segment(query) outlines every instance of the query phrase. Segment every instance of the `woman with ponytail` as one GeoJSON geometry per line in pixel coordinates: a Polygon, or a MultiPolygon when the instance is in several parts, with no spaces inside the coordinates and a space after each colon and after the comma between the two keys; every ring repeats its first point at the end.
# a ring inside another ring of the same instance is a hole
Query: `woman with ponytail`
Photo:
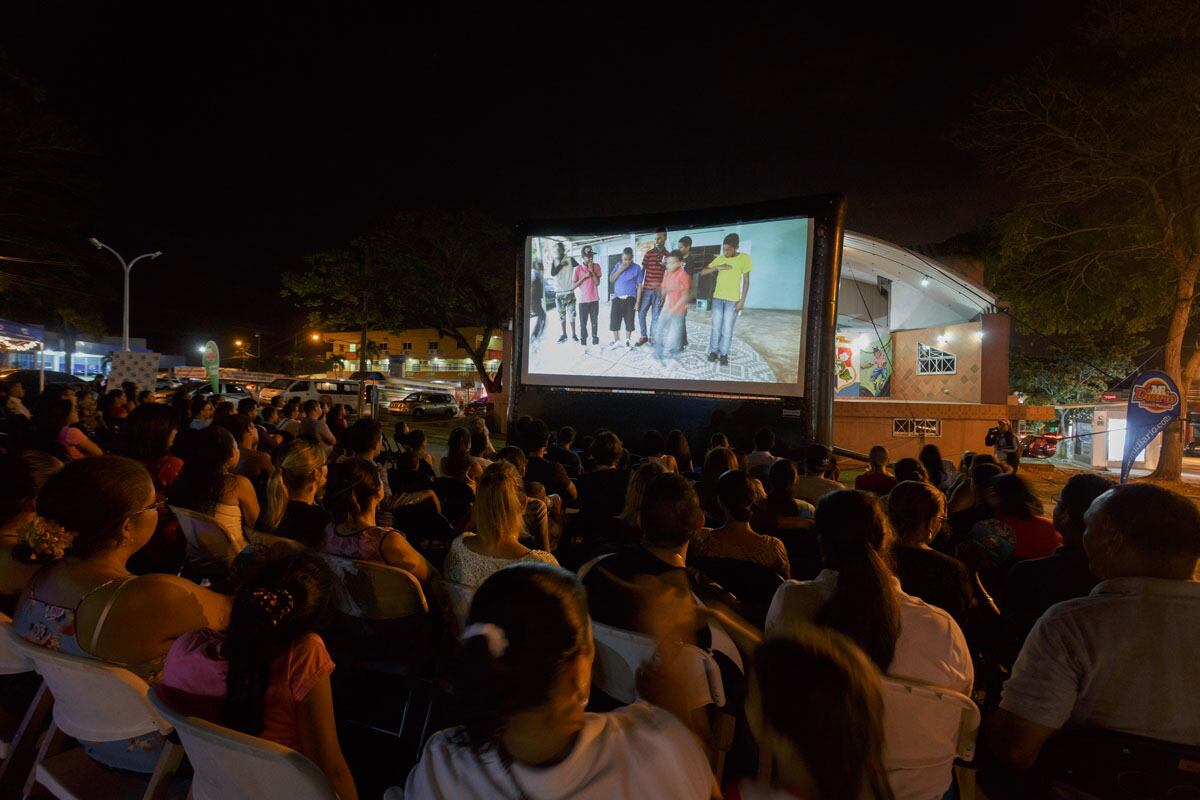
{"type": "Polygon", "coordinates": [[[244,733],[270,740],[303,753],[321,768],[341,800],[354,800],[358,795],[337,738],[330,681],[334,665],[317,630],[328,608],[333,579],[328,568],[317,556],[298,554],[266,562],[239,590],[234,600],[228,629],[223,632],[209,628],[192,631],[176,640],[167,656],[161,683],[155,688],[160,697],[182,713],[200,717],[244,733]]]}
{"type": "Polygon", "coordinates": [[[221,425],[212,425],[195,434],[180,476],[167,492],[170,502],[174,505],[215,517],[223,529],[236,541],[244,541],[244,530],[253,528],[260,514],[260,505],[253,486],[246,477],[232,473],[240,458],[239,448],[232,434],[221,425]]]}
{"type": "Polygon", "coordinates": [[[330,513],[315,503],[315,496],[326,484],[327,470],[323,449],[315,443],[305,439],[293,439],[275,452],[275,466],[267,485],[265,509],[259,520],[259,527],[278,536],[294,540],[314,548],[319,546],[325,529],[332,520],[330,513]]]}
{"type": "Polygon", "coordinates": [[[716,788],[701,741],[666,707],[678,705],[659,690],[677,685],[673,680],[642,681],[642,695],[664,702],[655,706],[643,699],[611,713],[587,713],[594,649],[586,594],[576,575],[551,564],[523,563],[500,569],[483,582],[473,598],[463,635],[453,693],[465,715],[464,726],[434,734],[408,778],[403,797],[425,800],[492,800],[496,798],[572,798],[590,800],[633,797],[708,800],[716,788]]]}
{"type": "Polygon", "coordinates": [[[393,528],[376,524],[376,513],[384,495],[384,487],[374,463],[360,459],[337,462],[330,469],[324,496],[324,505],[333,517],[325,529],[320,544],[321,551],[331,555],[358,560],[377,561],[407,570],[423,583],[431,576],[431,566],[408,542],[403,533],[393,528]]]}
{"type": "Polygon", "coordinates": [[[720,527],[700,534],[694,545],[694,557],[729,559],[751,562],[770,568],[784,579],[791,578],[789,561],[784,543],[776,537],[762,535],[753,530],[750,523],[752,507],[755,501],[754,488],[748,474],[740,470],[728,470],[717,480],[717,501],[724,515],[724,522],[720,527]]]}
{"type": "MultiPolygon", "coordinates": [[[[72,462],[46,480],[37,498],[36,515],[21,531],[12,555],[24,562],[46,564],[26,587],[14,611],[13,631],[37,645],[81,657],[120,665],[154,683],[165,655],[176,638],[199,627],[225,628],[229,617],[230,599],[169,573],[132,576],[125,563],[149,540],[157,525],[159,502],[149,473],[141,464],[123,457],[105,455],[72,462]]],[[[152,773],[163,740],[156,734],[133,740],[84,745],[91,756],[107,766],[152,773]]]]}
{"type": "Polygon", "coordinates": [[[814,527],[820,544],[825,568],[813,581],[786,581],[777,591],[765,622],[768,635],[783,635],[809,624],[835,629],[857,644],[878,667],[889,676],[970,693],[974,677],[971,656],[959,626],[948,613],[903,592],[885,557],[892,547],[893,530],[879,500],[867,492],[843,489],[825,496],[817,506],[814,527]]]}

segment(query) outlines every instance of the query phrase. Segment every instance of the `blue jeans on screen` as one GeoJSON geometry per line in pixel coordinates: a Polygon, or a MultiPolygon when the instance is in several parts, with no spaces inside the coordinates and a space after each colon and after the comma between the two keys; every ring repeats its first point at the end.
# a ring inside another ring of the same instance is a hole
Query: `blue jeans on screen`
{"type": "Polygon", "coordinates": [[[643,290],[641,302],[638,309],[638,317],[639,329],[641,336],[646,337],[654,336],[654,331],[660,317],[663,299],[660,289],[643,290]],[[648,329],[646,322],[647,311],[651,312],[651,323],[648,329]]]}
{"type": "Polygon", "coordinates": [[[658,316],[653,332],[653,354],[656,359],[662,359],[665,353],[672,356],[677,355],[681,350],[681,341],[685,318],[683,314],[662,313],[658,316]]]}
{"type": "Polygon", "coordinates": [[[712,301],[712,314],[709,347],[709,352],[715,352],[721,356],[728,356],[732,341],[734,328],[737,318],[736,302],[715,298],[712,301]]]}

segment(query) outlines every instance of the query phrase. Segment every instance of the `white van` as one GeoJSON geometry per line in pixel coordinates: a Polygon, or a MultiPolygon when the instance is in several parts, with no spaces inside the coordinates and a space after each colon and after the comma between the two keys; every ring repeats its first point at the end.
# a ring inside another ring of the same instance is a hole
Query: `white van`
{"type": "Polygon", "coordinates": [[[299,398],[301,402],[318,399],[324,395],[330,396],[335,404],[353,404],[356,400],[360,385],[359,381],[347,381],[323,379],[311,379],[279,378],[260,389],[259,398],[261,403],[268,405],[275,396],[282,396],[284,404],[294,398],[299,398]]]}

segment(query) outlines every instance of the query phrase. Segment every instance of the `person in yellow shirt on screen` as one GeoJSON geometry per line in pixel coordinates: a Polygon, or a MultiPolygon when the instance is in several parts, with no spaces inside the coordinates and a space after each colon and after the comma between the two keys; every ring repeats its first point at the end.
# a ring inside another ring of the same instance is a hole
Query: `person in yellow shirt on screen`
{"type": "Polygon", "coordinates": [[[749,254],[738,252],[741,237],[736,233],[730,233],[723,239],[722,254],[714,259],[707,267],[700,271],[700,275],[716,273],[717,277],[712,302],[712,315],[708,357],[709,362],[720,360],[721,366],[728,365],[734,327],[739,314],[743,309],[749,289],[752,264],[749,254]]]}

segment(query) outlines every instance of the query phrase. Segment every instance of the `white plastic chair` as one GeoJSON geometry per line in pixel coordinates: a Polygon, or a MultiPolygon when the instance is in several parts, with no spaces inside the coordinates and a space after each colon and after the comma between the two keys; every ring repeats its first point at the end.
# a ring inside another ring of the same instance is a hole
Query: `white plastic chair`
{"type": "Polygon", "coordinates": [[[636,677],[639,668],[653,660],[657,647],[656,641],[650,636],[616,628],[593,621],[592,628],[595,652],[592,675],[593,683],[612,698],[627,705],[637,700],[636,677]]]}
{"type": "Polygon", "coordinates": [[[108,769],[93,761],[81,747],[67,748],[67,737],[97,742],[121,741],[153,733],[168,734],[173,728],[149,703],[147,682],[122,667],[52,651],[14,636],[10,640],[33,663],[54,696],[53,722],[44,738],[25,788],[27,797],[36,783],[61,800],[90,800],[94,798],[138,798],[156,800],[165,797],[169,780],[181,762],[183,751],[178,744],[166,740],[153,774],[148,779],[108,769]]]}
{"type": "MultiPolygon", "coordinates": [[[[12,791],[23,783],[31,768],[37,745],[36,737],[45,728],[54,701],[44,681],[34,696],[23,717],[19,719],[5,715],[0,722],[0,759],[4,760],[0,768],[0,797],[10,796],[12,791]]],[[[12,628],[11,619],[0,612],[0,675],[12,675],[34,672],[34,663],[26,657],[13,640],[16,635],[12,628]]]]}
{"type": "Polygon", "coordinates": [[[278,546],[285,547],[291,550],[299,552],[307,550],[304,544],[295,540],[260,531],[251,529],[246,532],[246,536],[249,542],[266,547],[271,548],[278,546]]]}
{"type": "Polygon", "coordinates": [[[335,575],[334,608],[341,613],[362,619],[377,620],[399,619],[428,613],[428,602],[417,578],[405,570],[376,562],[355,560],[324,554],[322,555],[335,575]]]}
{"type": "Polygon", "coordinates": [[[168,507],[176,518],[186,542],[185,564],[183,574],[191,579],[225,577],[232,562],[245,546],[245,542],[236,541],[232,535],[222,527],[216,518],[187,509],[172,505],[168,507]]]}
{"type": "Polygon", "coordinates": [[[336,794],[321,769],[307,757],[280,744],[245,734],[176,711],[153,689],[149,694],[150,701],[162,716],[174,726],[194,771],[189,797],[197,800],[336,800],[336,794]]]}
{"type": "Polygon", "coordinates": [[[881,680],[884,706],[884,764],[897,800],[928,800],[941,797],[951,784],[955,758],[972,761],[980,722],[980,710],[970,698],[956,691],[885,677],[881,680]]]}

